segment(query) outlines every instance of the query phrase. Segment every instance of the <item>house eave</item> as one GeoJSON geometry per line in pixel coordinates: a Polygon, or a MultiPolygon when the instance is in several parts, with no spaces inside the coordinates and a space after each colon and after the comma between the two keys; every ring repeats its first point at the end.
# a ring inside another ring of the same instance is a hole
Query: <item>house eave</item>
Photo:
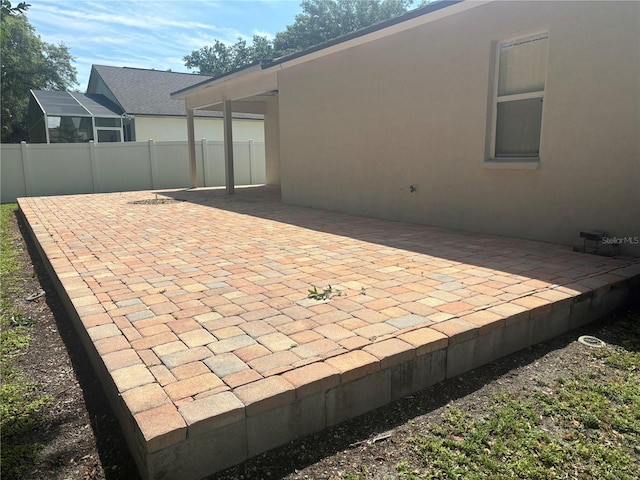
{"type": "Polygon", "coordinates": [[[241,77],[251,76],[259,73],[264,69],[260,63],[256,63],[242,69],[211,79],[207,80],[177,91],[170,94],[171,98],[180,99],[185,99],[189,94],[208,88],[212,88],[225,83],[233,81],[241,77]]]}

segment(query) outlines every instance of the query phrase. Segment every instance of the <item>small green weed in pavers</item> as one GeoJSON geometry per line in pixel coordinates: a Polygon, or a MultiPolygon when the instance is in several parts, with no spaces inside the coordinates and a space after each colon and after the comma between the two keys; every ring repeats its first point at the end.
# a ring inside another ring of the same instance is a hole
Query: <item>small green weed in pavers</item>
{"type": "Polygon", "coordinates": [[[321,300],[330,300],[334,296],[340,296],[341,294],[340,290],[334,289],[330,284],[321,291],[319,291],[315,285],[313,288],[308,290],[308,294],[307,297],[311,299],[323,301],[321,300]]]}

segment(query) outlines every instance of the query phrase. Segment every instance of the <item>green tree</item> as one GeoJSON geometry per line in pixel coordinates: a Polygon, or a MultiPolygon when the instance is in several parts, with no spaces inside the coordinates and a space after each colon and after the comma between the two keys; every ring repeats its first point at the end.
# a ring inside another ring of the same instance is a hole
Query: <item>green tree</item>
{"type": "Polygon", "coordinates": [[[243,39],[230,46],[216,40],[213,46],[207,46],[193,52],[183,58],[187,67],[191,69],[197,69],[200,74],[217,76],[246,66],[260,60],[266,60],[285,55],[311,47],[337,37],[405,13],[414,0],[303,0],[301,3],[302,13],[296,16],[294,23],[286,27],[285,31],[277,33],[273,42],[264,37],[254,36],[252,43],[249,47],[243,39]]]}
{"type": "Polygon", "coordinates": [[[215,40],[214,46],[206,46],[189,54],[183,58],[187,67],[191,69],[197,68],[199,73],[205,75],[218,76],[223,74],[246,66],[254,62],[272,58],[273,54],[273,48],[271,42],[265,37],[255,35],[252,40],[252,44],[248,46],[245,40],[239,38],[235,44],[228,46],[219,40],[215,40]]]}
{"type": "Polygon", "coordinates": [[[254,35],[253,40],[252,47],[252,61],[268,60],[273,58],[276,56],[274,50],[272,42],[268,38],[264,36],[260,36],[254,35]]]}
{"type": "Polygon", "coordinates": [[[285,55],[311,47],[348,33],[358,30],[405,13],[413,0],[302,0],[301,5],[303,12],[296,16],[294,23],[286,27],[285,31],[277,33],[274,40],[274,49],[281,55],[285,55]]]}
{"type": "Polygon", "coordinates": [[[30,5],[22,2],[13,8],[8,0],[2,0],[1,9],[0,51],[1,57],[0,83],[1,91],[1,142],[6,143],[15,143],[28,139],[27,112],[30,89],[67,90],[77,85],[76,70],[72,64],[74,60],[64,44],[54,45],[42,41],[28,21],[25,12],[30,5]]]}
{"type": "Polygon", "coordinates": [[[21,13],[27,10],[31,5],[24,2],[20,2],[16,7],[12,7],[11,1],[7,0],[2,0],[0,10],[1,15],[12,15],[17,13],[21,13]]]}

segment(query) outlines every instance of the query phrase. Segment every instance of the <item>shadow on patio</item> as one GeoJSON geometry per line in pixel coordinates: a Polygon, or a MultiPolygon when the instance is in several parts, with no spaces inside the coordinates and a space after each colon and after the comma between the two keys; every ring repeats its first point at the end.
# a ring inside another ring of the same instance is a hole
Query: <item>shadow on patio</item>
{"type": "MultiPolygon", "coordinates": [[[[570,247],[543,242],[392,221],[350,214],[284,204],[280,201],[280,189],[275,186],[237,187],[234,195],[227,195],[224,189],[202,189],[156,192],[161,195],[179,200],[333,235],[350,238],[384,247],[403,250],[440,259],[447,264],[434,265],[433,271],[464,264],[493,271],[497,270],[521,280],[527,279],[536,280],[552,285],[571,285],[575,282],[636,263],[637,259],[622,256],[613,258],[573,252],[570,247]]],[[[445,274],[423,271],[425,278],[441,281],[454,280],[445,274]]],[[[586,287],[598,287],[605,283],[597,281],[587,281],[586,287]]]]}

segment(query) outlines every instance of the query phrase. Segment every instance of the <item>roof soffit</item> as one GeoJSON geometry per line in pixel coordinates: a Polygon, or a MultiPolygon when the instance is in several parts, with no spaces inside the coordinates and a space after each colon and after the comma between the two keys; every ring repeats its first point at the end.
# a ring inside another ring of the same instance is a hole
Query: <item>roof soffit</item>
{"type": "Polygon", "coordinates": [[[277,89],[277,69],[255,71],[248,75],[234,78],[222,83],[212,85],[208,85],[191,93],[186,94],[178,98],[184,98],[187,109],[200,109],[207,108],[222,104],[226,100],[238,100],[263,94],[277,89]]]}

